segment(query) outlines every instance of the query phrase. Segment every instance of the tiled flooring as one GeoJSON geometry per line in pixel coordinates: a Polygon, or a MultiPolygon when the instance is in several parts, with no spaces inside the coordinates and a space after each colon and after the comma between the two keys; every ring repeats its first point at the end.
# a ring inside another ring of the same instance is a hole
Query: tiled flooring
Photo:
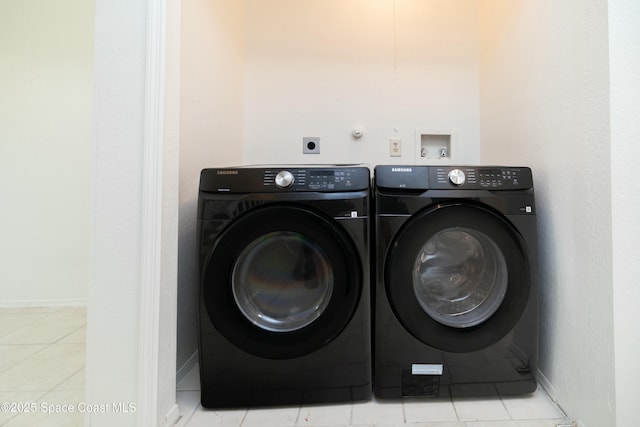
{"type": "Polygon", "coordinates": [[[53,426],[75,427],[84,425],[84,419],[81,413],[68,414],[56,412],[61,405],[76,404],[84,400],[86,330],[86,309],[82,307],[36,307],[32,308],[0,308],[0,403],[3,407],[0,411],[0,426],[7,427],[30,426],[46,427],[53,426]]]}
{"type": "MultiPolygon", "coordinates": [[[[56,405],[76,405],[84,400],[86,324],[86,310],[81,307],[0,309],[0,402],[3,406],[0,412],[0,426],[75,427],[84,425],[83,415],[77,412],[70,414],[58,413],[56,405]],[[54,411],[48,414],[49,407],[54,411]]],[[[466,399],[413,401],[409,400],[393,403],[370,402],[339,405],[220,411],[204,410],[199,404],[199,380],[197,364],[179,384],[177,396],[181,415],[177,427],[200,427],[227,426],[231,427],[308,426],[363,426],[464,427],[540,427],[572,426],[570,422],[550,400],[544,391],[539,390],[531,396],[490,399],[466,399]]]]}
{"type": "Polygon", "coordinates": [[[215,426],[244,427],[254,427],[277,426],[281,427],[314,426],[375,426],[448,427],[552,427],[573,425],[553,403],[541,388],[529,396],[486,399],[406,400],[394,403],[383,403],[375,401],[361,403],[321,406],[216,411],[203,409],[199,403],[199,374],[197,364],[178,385],[177,397],[182,419],[177,423],[178,427],[211,427],[215,426]]]}

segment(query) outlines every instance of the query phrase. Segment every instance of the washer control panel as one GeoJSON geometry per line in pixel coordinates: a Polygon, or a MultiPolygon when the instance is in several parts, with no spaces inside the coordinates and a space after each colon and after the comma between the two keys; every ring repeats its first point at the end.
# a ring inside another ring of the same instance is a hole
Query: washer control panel
{"type": "Polygon", "coordinates": [[[533,185],[530,168],[518,167],[429,167],[429,188],[434,189],[448,189],[452,188],[471,189],[505,190],[524,189],[531,188],[533,185]]]}
{"type": "Polygon", "coordinates": [[[377,166],[375,170],[375,185],[382,188],[392,188],[412,190],[447,189],[474,190],[524,190],[533,188],[533,182],[531,169],[527,167],[512,167],[492,166],[488,167],[466,166],[412,166],[377,166]]]}

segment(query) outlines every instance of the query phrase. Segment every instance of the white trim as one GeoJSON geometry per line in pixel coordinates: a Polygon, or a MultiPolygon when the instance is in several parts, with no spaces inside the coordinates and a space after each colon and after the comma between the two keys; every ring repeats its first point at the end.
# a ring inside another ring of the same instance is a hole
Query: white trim
{"type": "Polygon", "coordinates": [[[165,38],[166,25],[165,18],[165,0],[149,0],[147,16],[146,74],[143,160],[141,269],[138,367],[138,426],[158,426],[158,403],[159,335],[161,274],[163,167],[164,130],[165,38]]]}
{"type": "Polygon", "coordinates": [[[87,307],[87,298],[76,298],[74,299],[63,299],[21,300],[12,300],[0,301],[0,308],[8,308],[31,307],[59,307],[70,306],[87,307]]]}

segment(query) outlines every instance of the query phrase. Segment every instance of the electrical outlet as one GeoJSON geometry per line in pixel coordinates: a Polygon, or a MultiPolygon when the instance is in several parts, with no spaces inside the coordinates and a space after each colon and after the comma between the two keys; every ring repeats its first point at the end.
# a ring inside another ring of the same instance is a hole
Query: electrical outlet
{"type": "Polygon", "coordinates": [[[303,137],[303,154],[320,154],[320,137],[303,137]]]}
{"type": "Polygon", "coordinates": [[[389,139],[390,147],[390,156],[393,157],[401,157],[402,155],[402,139],[400,138],[395,137],[389,139]]]}
{"type": "Polygon", "coordinates": [[[448,148],[446,147],[441,147],[440,150],[440,156],[441,158],[445,158],[449,157],[448,152],[448,148]]]}

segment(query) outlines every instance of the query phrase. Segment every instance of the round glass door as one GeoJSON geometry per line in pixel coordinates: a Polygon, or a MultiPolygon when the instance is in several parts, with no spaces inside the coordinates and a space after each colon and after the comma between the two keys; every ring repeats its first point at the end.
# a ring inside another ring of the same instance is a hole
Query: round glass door
{"type": "Polygon", "coordinates": [[[426,344],[445,351],[464,352],[479,350],[497,342],[515,326],[527,304],[530,286],[530,271],[526,247],[520,235],[505,217],[485,206],[471,202],[460,203],[452,202],[433,205],[414,215],[402,226],[389,246],[385,264],[385,289],[392,309],[405,328],[416,338],[426,344]]]}
{"type": "Polygon", "coordinates": [[[335,221],[311,209],[291,204],[272,203],[249,211],[231,222],[218,236],[203,268],[201,288],[206,311],[215,328],[231,342],[243,350],[258,356],[277,359],[297,357],[311,352],[327,344],[342,332],[353,315],[362,290],[362,266],[358,252],[346,231],[335,221]]]}
{"type": "Polygon", "coordinates": [[[328,257],[320,247],[300,233],[278,231],[265,234],[251,242],[240,254],[232,272],[232,285],[234,300],[245,317],[257,326],[265,330],[275,332],[289,332],[304,328],[320,317],[327,307],[333,293],[334,283],[333,270],[328,257]]]}
{"type": "Polygon", "coordinates": [[[503,301],[507,288],[507,266],[504,256],[495,242],[484,233],[470,228],[452,227],[438,232],[426,242],[417,254],[414,265],[413,288],[416,297],[423,310],[436,321],[445,325],[458,328],[464,328],[478,325],[493,315],[503,301]]]}

